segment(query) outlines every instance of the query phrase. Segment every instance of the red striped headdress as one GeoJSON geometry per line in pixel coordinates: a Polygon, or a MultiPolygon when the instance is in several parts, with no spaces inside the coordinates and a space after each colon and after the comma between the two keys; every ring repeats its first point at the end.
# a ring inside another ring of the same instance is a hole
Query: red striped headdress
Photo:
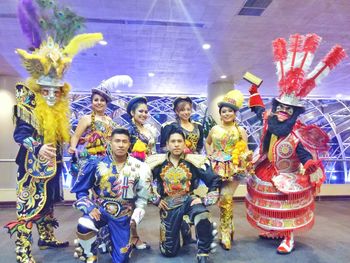
{"type": "Polygon", "coordinates": [[[280,93],[277,99],[281,103],[294,106],[303,107],[302,103],[300,100],[308,95],[321,81],[340,61],[346,57],[346,51],[339,45],[335,45],[330,51],[317,65],[309,74],[309,69],[314,57],[315,52],[321,41],[321,37],[315,34],[311,34],[305,35],[295,34],[290,36],[288,43],[285,39],[281,38],[274,40],[272,44],[273,48],[273,53],[277,71],[279,89],[280,93]]]}

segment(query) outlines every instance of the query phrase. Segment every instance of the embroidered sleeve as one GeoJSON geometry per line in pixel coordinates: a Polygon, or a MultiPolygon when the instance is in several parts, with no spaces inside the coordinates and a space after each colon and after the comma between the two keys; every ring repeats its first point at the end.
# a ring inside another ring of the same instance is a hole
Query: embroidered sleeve
{"type": "Polygon", "coordinates": [[[301,143],[300,142],[297,146],[296,151],[298,157],[300,161],[303,165],[309,160],[312,160],[313,158],[311,154],[305,149],[301,143]]]}
{"type": "Polygon", "coordinates": [[[39,141],[35,140],[33,136],[35,132],[35,129],[29,124],[19,119],[17,119],[16,126],[14,133],[14,140],[19,144],[24,146],[28,151],[33,152],[37,156],[39,152],[42,145],[39,141]]]}
{"type": "Polygon", "coordinates": [[[76,181],[71,190],[72,193],[76,193],[76,197],[78,201],[79,200],[83,198],[88,198],[89,194],[89,190],[92,189],[96,180],[95,173],[96,175],[97,164],[98,160],[97,158],[95,159],[89,159],[79,172],[78,177],[76,181]]]}
{"type": "Polygon", "coordinates": [[[141,208],[143,209],[147,204],[148,199],[150,198],[151,188],[151,173],[150,169],[147,164],[143,163],[142,164],[140,168],[140,176],[138,181],[136,184],[137,198],[135,204],[136,208],[141,208]]]}
{"type": "Polygon", "coordinates": [[[213,171],[210,165],[206,164],[206,169],[198,169],[199,176],[200,178],[205,184],[208,188],[208,192],[214,191],[218,189],[220,186],[221,182],[219,176],[216,175],[213,171]]]}

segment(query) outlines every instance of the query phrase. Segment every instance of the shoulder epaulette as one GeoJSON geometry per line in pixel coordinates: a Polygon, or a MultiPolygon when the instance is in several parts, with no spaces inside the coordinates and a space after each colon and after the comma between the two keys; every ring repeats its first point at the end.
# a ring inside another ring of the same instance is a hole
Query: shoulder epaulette
{"type": "Polygon", "coordinates": [[[32,110],[34,109],[36,105],[35,98],[35,93],[26,86],[25,83],[20,82],[16,84],[15,90],[16,100],[16,104],[27,108],[28,110],[32,110]]]}
{"type": "Polygon", "coordinates": [[[20,82],[16,84],[15,94],[16,92],[16,106],[15,104],[13,115],[16,120],[18,118],[31,125],[35,128],[38,129],[39,127],[33,113],[36,104],[35,99],[35,93],[28,88],[24,83],[20,82]]]}
{"type": "Polygon", "coordinates": [[[185,161],[187,161],[191,163],[198,168],[203,168],[203,167],[206,163],[209,164],[209,161],[206,156],[198,154],[186,154],[185,157],[185,161]]]}
{"type": "Polygon", "coordinates": [[[175,121],[168,121],[164,123],[160,126],[164,127],[169,125],[175,123],[175,121]]]}
{"type": "Polygon", "coordinates": [[[161,164],[167,159],[167,154],[153,154],[155,155],[150,155],[150,156],[146,158],[145,163],[147,163],[151,169],[152,169],[161,164]]]}
{"type": "Polygon", "coordinates": [[[128,158],[127,163],[131,165],[135,165],[139,166],[142,162],[136,158],[129,155],[128,158]]]}
{"type": "Polygon", "coordinates": [[[191,121],[191,122],[200,126],[202,126],[202,123],[198,121],[191,121]]]}

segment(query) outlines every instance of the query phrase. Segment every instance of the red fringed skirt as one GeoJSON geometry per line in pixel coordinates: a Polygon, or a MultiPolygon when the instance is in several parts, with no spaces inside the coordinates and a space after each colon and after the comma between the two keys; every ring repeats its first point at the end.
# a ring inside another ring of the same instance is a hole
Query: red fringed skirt
{"type": "Polygon", "coordinates": [[[250,224],[254,227],[265,232],[268,232],[271,237],[282,237],[292,232],[311,229],[314,222],[314,200],[313,189],[310,187],[302,187],[298,184],[298,189],[287,194],[279,191],[272,181],[272,179],[276,173],[270,162],[264,162],[259,165],[256,170],[256,175],[250,178],[247,183],[247,190],[248,192],[246,198],[247,218],[250,224]]]}

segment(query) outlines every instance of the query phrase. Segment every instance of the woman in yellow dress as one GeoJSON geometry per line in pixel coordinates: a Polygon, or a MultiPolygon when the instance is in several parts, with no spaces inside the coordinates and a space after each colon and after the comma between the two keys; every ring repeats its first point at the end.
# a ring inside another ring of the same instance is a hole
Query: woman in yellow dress
{"type": "Polygon", "coordinates": [[[245,175],[251,166],[250,161],[252,152],[248,150],[247,143],[247,132],[235,122],[236,113],[242,106],[244,98],[241,92],[237,90],[232,90],[225,95],[222,101],[218,103],[220,116],[221,120],[221,124],[214,126],[210,131],[205,143],[206,151],[212,163],[214,172],[220,176],[222,181],[219,204],[220,210],[220,223],[221,243],[224,249],[229,250],[231,247],[231,242],[233,238],[234,231],[233,214],[233,196],[239,184],[239,179],[241,175],[245,175]]]}

